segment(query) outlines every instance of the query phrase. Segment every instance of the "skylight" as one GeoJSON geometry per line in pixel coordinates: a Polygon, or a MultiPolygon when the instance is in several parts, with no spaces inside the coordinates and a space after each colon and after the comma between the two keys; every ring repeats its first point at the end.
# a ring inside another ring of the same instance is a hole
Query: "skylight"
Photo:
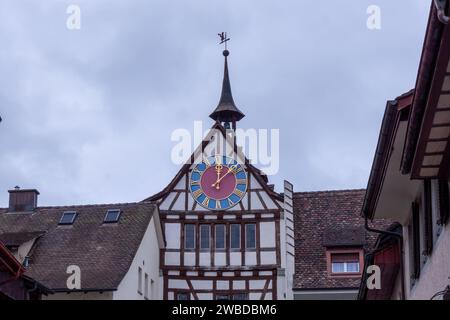
{"type": "Polygon", "coordinates": [[[64,212],[59,222],[60,225],[69,225],[73,224],[74,221],[77,215],[77,212],[73,211],[68,211],[64,212]]]}
{"type": "Polygon", "coordinates": [[[104,223],[117,223],[120,217],[121,211],[120,209],[108,209],[104,219],[104,223]]]}

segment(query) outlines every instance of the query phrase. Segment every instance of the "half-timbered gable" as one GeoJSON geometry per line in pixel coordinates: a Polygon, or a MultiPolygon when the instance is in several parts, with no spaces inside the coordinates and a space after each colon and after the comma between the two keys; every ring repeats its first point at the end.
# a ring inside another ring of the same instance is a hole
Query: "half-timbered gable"
{"type": "Polygon", "coordinates": [[[229,84],[226,50],[225,54],[225,71],[222,95],[218,108],[211,116],[216,122],[200,144],[175,177],[164,190],[143,201],[157,201],[159,208],[167,246],[161,250],[161,264],[164,280],[164,299],[283,299],[289,296],[286,292],[291,285],[286,280],[286,262],[293,264],[293,230],[292,209],[284,215],[284,200],[291,202],[287,207],[292,208],[292,197],[284,197],[273,189],[268,183],[268,178],[245,157],[241,148],[237,146],[235,134],[236,123],[243,115],[234,105],[229,84]],[[232,191],[225,197],[214,197],[214,193],[220,194],[219,183],[227,184],[227,176],[232,183],[232,191]],[[217,173],[217,181],[207,183],[210,195],[201,185],[209,174],[214,176],[214,169],[217,173]],[[292,259],[286,257],[286,249],[291,253],[292,259]],[[232,129],[224,129],[230,126],[228,122],[232,122],[232,129]],[[292,241],[286,241],[289,236],[292,241]]]}

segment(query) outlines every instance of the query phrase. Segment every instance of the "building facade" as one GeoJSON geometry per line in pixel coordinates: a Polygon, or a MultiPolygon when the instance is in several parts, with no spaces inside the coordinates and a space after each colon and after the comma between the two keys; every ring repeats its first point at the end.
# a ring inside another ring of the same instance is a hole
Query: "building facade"
{"type": "MultiPolygon", "coordinates": [[[[363,208],[362,215],[369,219],[389,218],[399,222],[402,228],[394,232],[381,233],[385,236],[398,242],[397,249],[400,258],[397,263],[400,268],[397,276],[392,278],[388,287],[391,292],[379,292],[382,297],[394,299],[440,299],[450,296],[450,252],[449,201],[450,111],[450,27],[448,23],[449,10],[448,5],[442,6],[435,1],[431,7],[415,89],[387,103],[363,208]]],[[[397,261],[394,255],[384,261],[393,264],[397,261]]],[[[360,298],[370,298],[371,294],[362,293],[360,298]]]]}
{"type": "MultiPolygon", "coordinates": [[[[311,192],[294,192],[295,249],[294,300],[356,300],[364,268],[364,256],[373,249],[377,237],[365,229],[364,219],[360,216],[365,190],[361,189],[354,190],[342,190],[311,192]]],[[[387,226],[388,221],[378,221],[377,226],[382,228],[387,226]]]]}
{"type": "MultiPolygon", "coordinates": [[[[8,208],[0,209],[0,241],[21,267],[21,278],[27,281],[27,294],[13,298],[28,299],[61,299],[108,300],[131,299],[135,300],[152,299],[162,299],[159,269],[159,250],[164,246],[164,242],[157,205],[150,203],[138,203],[51,207],[38,207],[38,190],[27,190],[15,189],[10,191],[10,204],[8,208]]],[[[0,292],[7,293],[9,288],[0,282],[0,292]]]]}
{"type": "Polygon", "coordinates": [[[164,299],[187,300],[193,299],[240,300],[250,299],[255,300],[290,299],[292,295],[292,285],[294,250],[293,219],[292,212],[292,186],[286,181],[284,196],[275,192],[273,186],[269,185],[267,176],[251,164],[242,153],[236,142],[235,132],[236,124],[244,115],[235,105],[231,92],[227,59],[229,52],[224,50],[225,62],[222,92],[218,106],[210,116],[215,122],[209,133],[166,188],[161,192],[144,200],[158,203],[167,246],[161,250],[161,266],[164,280],[163,291],[164,299]]]}

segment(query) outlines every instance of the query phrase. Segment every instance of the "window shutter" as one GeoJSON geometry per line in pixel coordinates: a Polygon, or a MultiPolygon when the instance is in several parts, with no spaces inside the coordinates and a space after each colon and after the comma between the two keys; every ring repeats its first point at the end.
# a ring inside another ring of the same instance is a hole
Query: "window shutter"
{"type": "Polygon", "coordinates": [[[413,268],[414,270],[413,275],[415,279],[419,278],[420,274],[420,219],[419,206],[417,202],[413,202],[412,207],[412,212],[413,234],[413,268]]]}
{"type": "Polygon", "coordinates": [[[424,227],[425,249],[425,254],[430,255],[432,251],[433,247],[433,233],[432,212],[432,208],[431,185],[431,180],[425,180],[424,183],[424,227]]]}
{"type": "Polygon", "coordinates": [[[442,225],[446,224],[449,214],[449,192],[448,181],[446,180],[439,180],[439,199],[440,217],[439,224],[442,225]]]}

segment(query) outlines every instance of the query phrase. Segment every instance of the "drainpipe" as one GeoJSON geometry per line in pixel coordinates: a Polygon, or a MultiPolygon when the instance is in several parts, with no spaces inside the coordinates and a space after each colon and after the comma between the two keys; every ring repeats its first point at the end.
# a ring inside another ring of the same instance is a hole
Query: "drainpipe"
{"type": "Polygon", "coordinates": [[[436,8],[437,12],[437,16],[440,22],[444,24],[448,24],[449,22],[449,18],[445,13],[445,9],[447,0],[434,0],[434,4],[436,8]]]}
{"type": "Polygon", "coordinates": [[[368,223],[368,218],[366,214],[365,216],[365,228],[367,231],[386,235],[391,236],[396,238],[398,242],[400,250],[400,255],[401,285],[402,289],[401,287],[402,300],[405,300],[405,292],[404,271],[404,267],[403,258],[404,254],[403,249],[403,235],[399,233],[371,228],[368,223]]]}

